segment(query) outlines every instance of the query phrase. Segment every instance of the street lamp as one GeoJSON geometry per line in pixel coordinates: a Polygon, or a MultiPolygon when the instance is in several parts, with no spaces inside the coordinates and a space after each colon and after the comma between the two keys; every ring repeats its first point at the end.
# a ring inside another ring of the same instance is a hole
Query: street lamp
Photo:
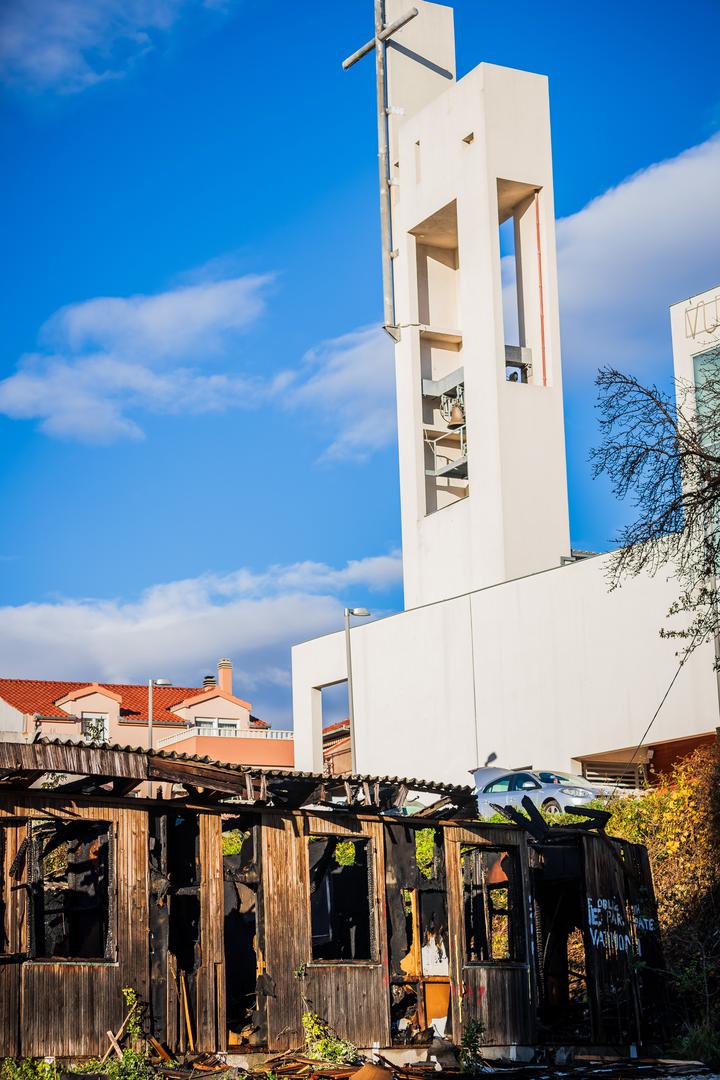
{"type": "Polygon", "coordinates": [[[170,687],[173,685],[170,680],[162,678],[148,679],[148,737],[149,749],[153,749],[153,687],[170,687]]]}
{"type": "Polygon", "coordinates": [[[350,627],[350,617],[367,618],[372,615],[366,608],[362,607],[344,609],[347,669],[349,726],[351,759],[351,770],[354,774],[357,769],[355,739],[354,710],[350,627]]]}

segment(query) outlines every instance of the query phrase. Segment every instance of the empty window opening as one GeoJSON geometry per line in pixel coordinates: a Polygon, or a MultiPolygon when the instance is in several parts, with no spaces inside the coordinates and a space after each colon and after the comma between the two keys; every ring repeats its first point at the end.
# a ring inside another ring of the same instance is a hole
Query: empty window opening
{"type": "Polygon", "coordinates": [[[326,775],[335,776],[352,771],[351,738],[349,716],[348,683],[346,679],[320,688],[321,700],[323,767],[326,775]]]}
{"type": "Polygon", "coordinates": [[[545,377],[544,303],[543,298],[539,221],[539,206],[537,190],[533,185],[498,178],[497,185],[500,264],[499,271],[502,303],[505,380],[512,383],[543,382],[545,377]],[[534,365],[538,365],[538,378],[534,378],[534,365]]]}
{"type": "Polygon", "coordinates": [[[430,514],[467,496],[469,492],[468,477],[468,442],[465,403],[465,391],[459,301],[460,262],[456,203],[452,202],[412,229],[416,242],[422,419],[426,499],[426,513],[430,514]]]}
{"type": "Polygon", "coordinates": [[[533,870],[534,915],[538,961],[538,1018],[540,1035],[547,1043],[586,1042],[591,1041],[592,1023],[588,991],[588,977],[583,922],[585,898],[583,893],[581,856],[577,848],[559,846],[543,850],[541,864],[533,870]]]}
{"type": "Polygon", "coordinates": [[[392,824],[385,827],[386,890],[391,971],[390,1003],[392,1040],[395,1045],[427,1043],[448,1033],[448,1020],[450,1003],[447,902],[442,834],[433,827],[423,828],[392,824]]]}
{"type": "Polygon", "coordinates": [[[494,963],[506,961],[524,960],[523,925],[520,915],[520,889],[517,853],[512,850],[498,850],[469,845],[462,848],[461,859],[463,876],[466,956],[469,963],[494,963]]]}
{"type": "Polygon", "coordinates": [[[227,819],[223,821],[224,936],[225,980],[227,1033],[229,1046],[256,1046],[263,1043],[265,1038],[262,1003],[258,999],[258,892],[260,885],[258,826],[245,819],[227,819]]]}
{"type": "Polygon", "coordinates": [[[372,906],[373,890],[369,841],[322,836],[309,838],[310,898],[313,960],[353,961],[373,959],[372,906]]]}
{"type": "Polygon", "coordinates": [[[517,225],[515,214],[512,215],[499,223],[499,240],[500,248],[504,341],[506,345],[520,346],[518,283],[516,247],[516,235],[517,225]]]}
{"type": "Polygon", "coordinates": [[[30,864],[31,903],[30,908],[30,955],[40,959],[61,958],[95,960],[109,960],[113,954],[112,913],[111,909],[113,864],[112,827],[109,823],[93,821],[33,823],[31,827],[30,864]]]}

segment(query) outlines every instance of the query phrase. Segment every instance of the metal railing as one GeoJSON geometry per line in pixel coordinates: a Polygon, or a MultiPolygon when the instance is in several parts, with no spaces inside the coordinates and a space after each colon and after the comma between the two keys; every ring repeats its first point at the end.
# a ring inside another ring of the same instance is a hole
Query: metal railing
{"type": "Polygon", "coordinates": [[[265,729],[261,730],[236,728],[221,731],[218,727],[202,728],[192,725],[180,731],[158,740],[158,748],[177,743],[192,737],[201,736],[252,739],[290,740],[294,739],[294,731],[282,729],[265,729]]]}

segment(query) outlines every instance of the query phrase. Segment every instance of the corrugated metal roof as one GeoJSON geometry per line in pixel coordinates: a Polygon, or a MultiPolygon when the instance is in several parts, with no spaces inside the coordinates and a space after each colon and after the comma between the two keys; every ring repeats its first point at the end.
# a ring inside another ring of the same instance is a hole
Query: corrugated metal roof
{"type": "Polygon", "coordinates": [[[322,782],[329,784],[348,782],[405,786],[412,790],[426,790],[440,793],[472,794],[473,789],[467,785],[455,785],[412,777],[344,773],[328,777],[321,773],[279,768],[270,768],[222,762],[207,756],[194,755],[167,750],[147,750],[143,748],[104,743],[90,744],[78,740],[41,737],[33,745],[84,748],[101,747],[108,751],[126,753],[144,757],[183,762],[191,764],[208,765],[235,773],[257,775],[262,774],[269,778],[292,778],[322,782]]]}

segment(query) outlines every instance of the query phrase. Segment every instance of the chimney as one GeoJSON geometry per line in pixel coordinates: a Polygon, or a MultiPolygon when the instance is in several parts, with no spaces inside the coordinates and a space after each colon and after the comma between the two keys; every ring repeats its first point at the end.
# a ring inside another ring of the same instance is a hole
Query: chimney
{"type": "Polygon", "coordinates": [[[228,694],[232,694],[232,664],[231,659],[223,658],[218,661],[218,684],[221,690],[228,694]]]}
{"type": "Polygon", "coordinates": [[[205,690],[213,688],[217,685],[215,676],[211,674],[203,676],[203,689],[205,690]]]}

